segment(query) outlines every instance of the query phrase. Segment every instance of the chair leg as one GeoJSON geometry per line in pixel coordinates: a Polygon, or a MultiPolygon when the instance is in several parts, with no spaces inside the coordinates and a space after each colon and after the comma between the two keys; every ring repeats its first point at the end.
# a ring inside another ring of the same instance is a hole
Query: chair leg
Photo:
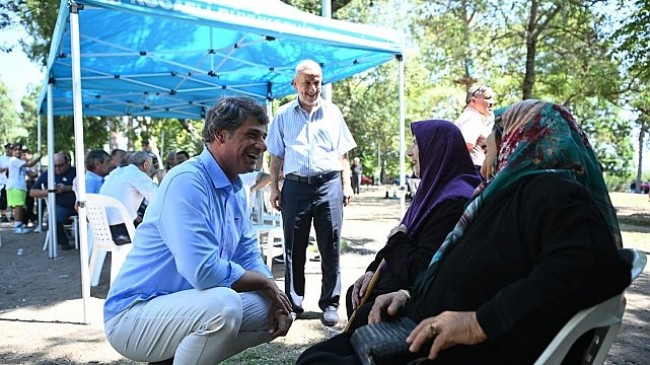
{"type": "Polygon", "coordinates": [[[267,239],[267,264],[270,269],[272,269],[272,262],[273,256],[272,252],[275,244],[276,239],[280,241],[283,252],[284,252],[284,233],[282,227],[277,227],[269,231],[267,239]]]}
{"type": "Polygon", "coordinates": [[[102,269],[106,254],[106,251],[100,248],[95,248],[92,252],[89,265],[89,269],[91,276],[91,286],[96,287],[99,283],[100,278],[102,269]]]}
{"type": "Polygon", "coordinates": [[[78,222],[78,216],[74,216],[72,217],[73,223],[73,229],[72,231],[74,238],[73,237],[75,244],[75,249],[79,250],[79,234],[78,229],[79,231],[78,222]]]}

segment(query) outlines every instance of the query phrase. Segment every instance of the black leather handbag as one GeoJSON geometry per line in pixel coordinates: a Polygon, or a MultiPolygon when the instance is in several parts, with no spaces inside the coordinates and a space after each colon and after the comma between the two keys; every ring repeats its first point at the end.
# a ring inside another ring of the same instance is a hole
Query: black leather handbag
{"type": "Polygon", "coordinates": [[[409,346],[405,339],[417,325],[413,320],[405,316],[403,316],[394,320],[366,325],[358,328],[354,332],[351,337],[351,344],[360,360],[365,365],[398,364],[406,364],[427,355],[412,353],[408,350],[409,346]]]}

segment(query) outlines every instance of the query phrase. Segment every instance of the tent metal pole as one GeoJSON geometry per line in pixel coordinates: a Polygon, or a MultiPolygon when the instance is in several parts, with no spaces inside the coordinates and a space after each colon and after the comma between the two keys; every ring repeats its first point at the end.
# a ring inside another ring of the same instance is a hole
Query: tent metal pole
{"type": "Polygon", "coordinates": [[[48,254],[49,258],[53,259],[57,258],[57,233],[56,220],[55,197],[56,192],[55,188],[54,153],[53,110],[53,86],[50,82],[47,87],[47,120],[48,124],[47,129],[48,159],[48,176],[47,189],[48,193],[47,197],[48,221],[48,230],[47,234],[48,250],[48,254]]]}
{"type": "Polygon", "coordinates": [[[85,178],[84,153],[84,143],[82,105],[80,61],[79,28],[79,20],[78,13],[82,7],[73,1],[70,6],[71,51],[72,70],[73,82],[73,104],[75,147],[75,164],[77,180],[79,208],[78,213],[80,252],[81,282],[83,303],[84,323],[89,324],[89,300],[90,296],[89,261],[87,234],[86,191],[85,178]]]}
{"type": "MultiPolygon", "coordinates": [[[[42,149],[42,137],[41,114],[37,112],[37,152],[40,156],[42,149]]],[[[37,225],[34,229],[34,232],[42,232],[42,199],[37,199],[37,225]]],[[[39,160],[38,167],[39,175],[41,170],[41,165],[39,160]]]]}
{"type": "Polygon", "coordinates": [[[400,139],[399,162],[399,169],[400,173],[399,180],[401,193],[400,196],[401,216],[405,215],[405,137],[405,117],[404,94],[404,64],[403,60],[400,56],[398,59],[398,71],[399,93],[399,133],[400,139]]]}
{"type": "MultiPolygon", "coordinates": [[[[322,17],[327,18],[331,18],[332,14],[331,13],[331,0],[321,0],[322,12],[322,17]]],[[[332,102],[332,83],[328,83],[322,86],[322,97],[329,102],[332,102]]]]}

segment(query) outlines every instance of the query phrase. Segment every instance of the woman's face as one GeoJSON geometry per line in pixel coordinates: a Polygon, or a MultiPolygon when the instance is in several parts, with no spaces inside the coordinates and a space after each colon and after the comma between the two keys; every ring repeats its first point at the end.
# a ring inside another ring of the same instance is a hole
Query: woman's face
{"type": "Polygon", "coordinates": [[[497,149],[494,132],[492,132],[485,141],[487,149],[486,157],[483,163],[481,170],[481,175],[486,179],[493,177],[494,173],[494,163],[497,157],[498,150],[497,149]]]}
{"type": "Polygon", "coordinates": [[[420,175],[420,170],[419,151],[416,138],[414,136],[412,139],[412,145],[407,152],[407,154],[411,159],[414,165],[414,173],[419,179],[420,175]]]}

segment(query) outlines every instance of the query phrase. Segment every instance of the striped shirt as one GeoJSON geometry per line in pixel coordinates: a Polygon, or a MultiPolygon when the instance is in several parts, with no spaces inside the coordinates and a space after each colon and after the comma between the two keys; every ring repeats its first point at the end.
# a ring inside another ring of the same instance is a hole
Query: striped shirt
{"type": "Polygon", "coordinates": [[[342,171],[340,157],[357,146],[346,124],[339,108],[335,105],[326,101],[321,98],[310,114],[300,107],[297,99],[280,107],[270,127],[266,141],[268,150],[271,155],[284,159],[283,168],[284,175],[293,174],[304,176],[312,176],[334,171],[342,171]]]}

